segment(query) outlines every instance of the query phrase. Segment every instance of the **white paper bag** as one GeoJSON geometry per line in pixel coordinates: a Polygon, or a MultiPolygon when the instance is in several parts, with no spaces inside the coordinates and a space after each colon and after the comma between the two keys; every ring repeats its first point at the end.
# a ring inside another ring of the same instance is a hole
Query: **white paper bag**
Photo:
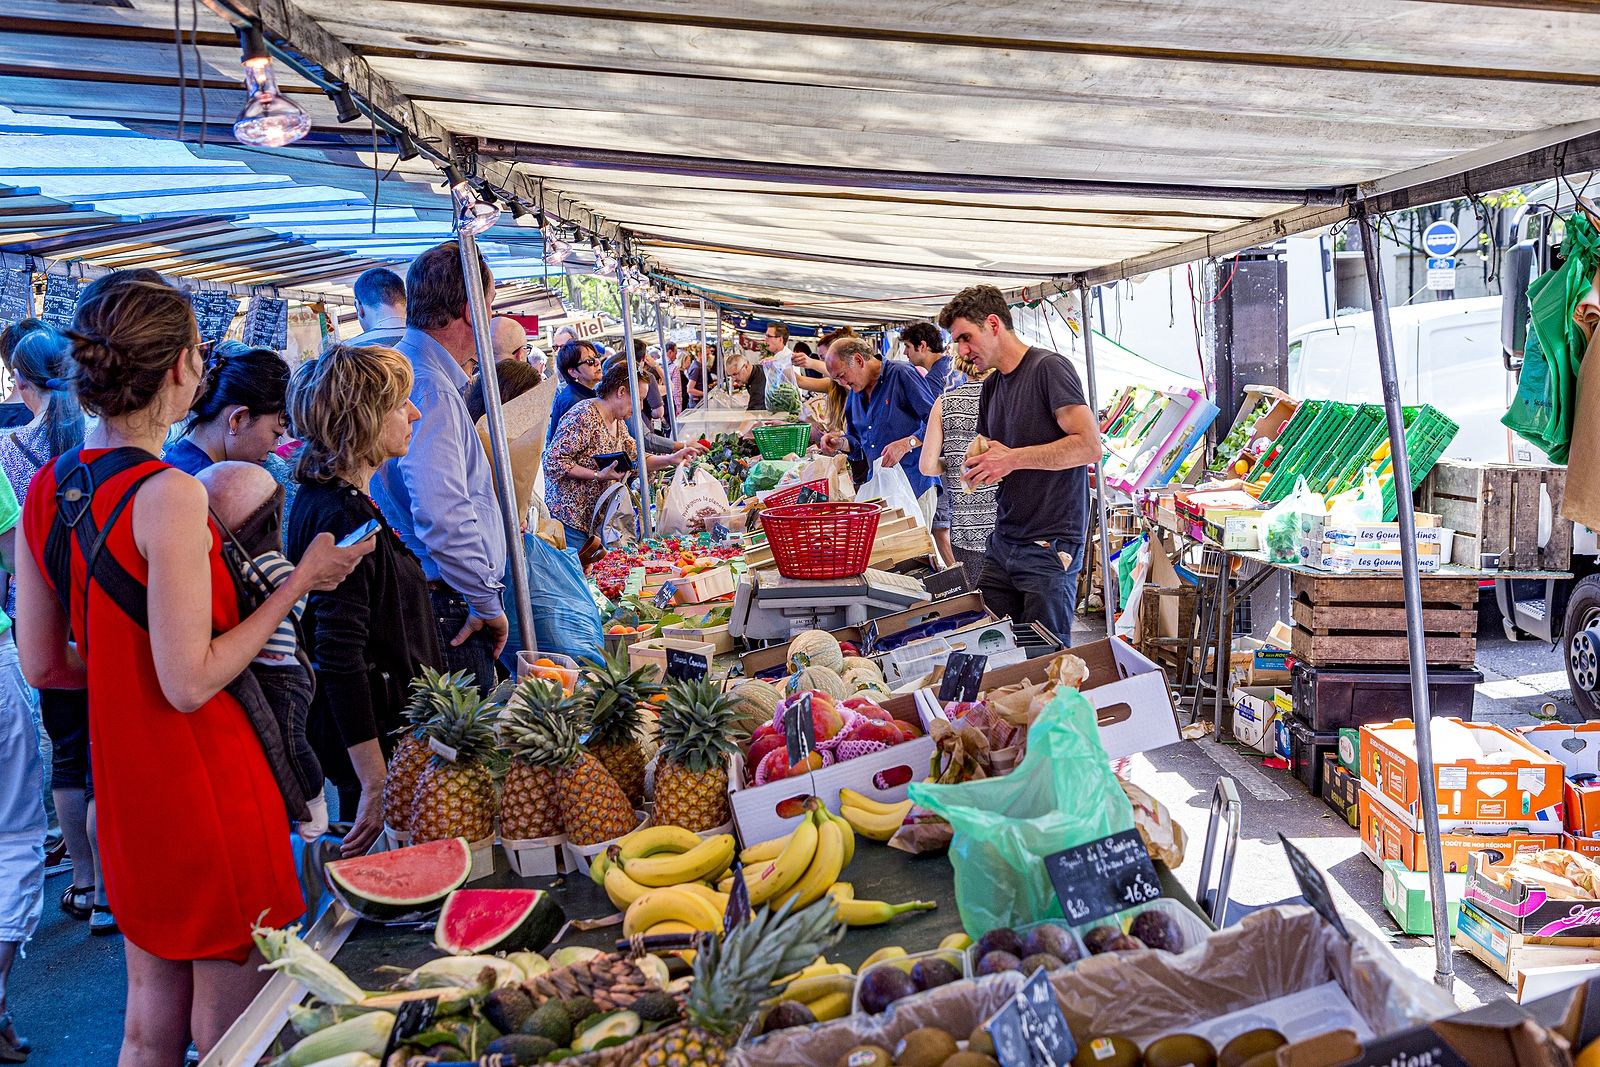
{"type": "Polygon", "coordinates": [[[687,466],[679,466],[660,506],[660,515],[657,532],[663,535],[699,532],[703,527],[701,521],[705,516],[723,514],[730,510],[729,498],[720,481],[709,471],[696,466],[691,473],[687,466]]]}

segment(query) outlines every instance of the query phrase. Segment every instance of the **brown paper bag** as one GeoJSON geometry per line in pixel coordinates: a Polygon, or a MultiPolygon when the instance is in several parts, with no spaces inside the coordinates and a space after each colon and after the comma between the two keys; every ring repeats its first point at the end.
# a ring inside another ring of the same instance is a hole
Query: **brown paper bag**
{"type": "Polygon", "coordinates": [[[1562,517],[1592,528],[1600,528],[1600,464],[1591,465],[1583,461],[1600,454],[1600,330],[1590,340],[1579,368],[1576,405],[1569,456],[1580,461],[1568,467],[1566,489],[1561,507],[1562,517]]]}

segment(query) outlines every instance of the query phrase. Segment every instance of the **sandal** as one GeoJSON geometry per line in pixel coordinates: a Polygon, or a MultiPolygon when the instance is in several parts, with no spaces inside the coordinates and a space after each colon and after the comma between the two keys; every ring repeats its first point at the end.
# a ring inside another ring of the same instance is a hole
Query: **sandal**
{"type": "Polygon", "coordinates": [[[83,886],[69,885],[60,899],[61,910],[70,917],[80,921],[89,919],[92,913],[92,909],[95,886],[83,886]]]}
{"type": "Polygon", "coordinates": [[[0,1063],[22,1063],[27,1060],[31,1051],[31,1043],[18,1035],[8,1039],[5,1035],[9,1030],[14,1036],[13,1017],[9,1011],[0,1016],[0,1063]]]}
{"type": "Polygon", "coordinates": [[[93,905],[91,915],[89,919],[89,932],[93,935],[111,935],[121,932],[109,906],[105,905],[93,905]]]}

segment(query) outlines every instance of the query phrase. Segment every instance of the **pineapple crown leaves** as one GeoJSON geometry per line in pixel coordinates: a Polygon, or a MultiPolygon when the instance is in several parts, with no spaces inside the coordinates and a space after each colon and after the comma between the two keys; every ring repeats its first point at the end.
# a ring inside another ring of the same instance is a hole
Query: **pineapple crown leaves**
{"type": "Polygon", "coordinates": [[[667,689],[668,697],[661,710],[658,724],[662,758],[687,767],[691,772],[700,773],[725,767],[728,756],[739,748],[735,739],[741,718],[738,700],[730,694],[723,693],[717,683],[706,680],[673,682],[667,689]]]}
{"type": "Polygon", "coordinates": [[[654,669],[647,665],[631,671],[627,650],[619,649],[603,661],[585,666],[582,671],[587,718],[592,727],[589,743],[621,744],[637,741],[644,728],[644,705],[666,690],[653,679],[654,669]]]}
{"type": "MultiPolygon", "coordinates": [[[[420,733],[425,741],[437,743],[455,751],[455,764],[476,764],[496,773],[503,772],[505,761],[497,745],[496,726],[501,708],[480,696],[475,688],[452,689],[443,702],[439,714],[420,725],[420,733]]],[[[449,762],[436,751],[433,760],[440,763],[449,762]]]]}
{"type": "Polygon", "coordinates": [[[691,1023],[714,1033],[735,1037],[748,1020],[775,991],[774,984],[780,976],[797,973],[841,941],[847,929],[837,918],[837,906],[831,896],[826,896],[801,910],[793,910],[791,900],[775,910],[769,907],[757,908],[749,919],[722,938],[710,937],[704,940],[694,963],[694,980],[686,996],[686,1009],[691,1023]]]}
{"type": "Polygon", "coordinates": [[[566,694],[559,683],[533,675],[517,686],[507,707],[501,730],[505,745],[512,757],[534,765],[557,769],[572,764],[581,752],[580,737],[586,725],[581,700],[566,694]]]}
{"type": "Polygon", "coordinates": [[[407,721],[407,725],[396,731],[397,735],[416,731],[429,720],[438,717],[453,692],[473,688],[473,682],[466,671],[440,672],[431,667],[424,667],[422,673],[409,682],[410,695],[402,712],[407,721]]]}

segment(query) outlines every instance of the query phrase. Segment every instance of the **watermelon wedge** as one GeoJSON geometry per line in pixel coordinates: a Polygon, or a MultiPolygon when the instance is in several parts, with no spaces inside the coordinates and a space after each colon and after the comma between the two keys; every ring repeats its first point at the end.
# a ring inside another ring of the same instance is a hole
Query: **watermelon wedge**
{"type": "Polygon", "coordinates": [[[344,905],[363,918],[387,923],[422,917],[435,910],[446,897],[465,882],[471,870],[471,849],[463,838],[437,840],[391,851],[329,862],[325,867],[326,883],[344,905]]]}
{"type": "Polygon", "coordinates": [[[530,889],[457,889],[446,901],[436,926],[435,943],[443,951],[456,955],[475,955],[499,952],[540,951],[552,942],[565,922],[565,914],[549,892],[530,889]]]}

